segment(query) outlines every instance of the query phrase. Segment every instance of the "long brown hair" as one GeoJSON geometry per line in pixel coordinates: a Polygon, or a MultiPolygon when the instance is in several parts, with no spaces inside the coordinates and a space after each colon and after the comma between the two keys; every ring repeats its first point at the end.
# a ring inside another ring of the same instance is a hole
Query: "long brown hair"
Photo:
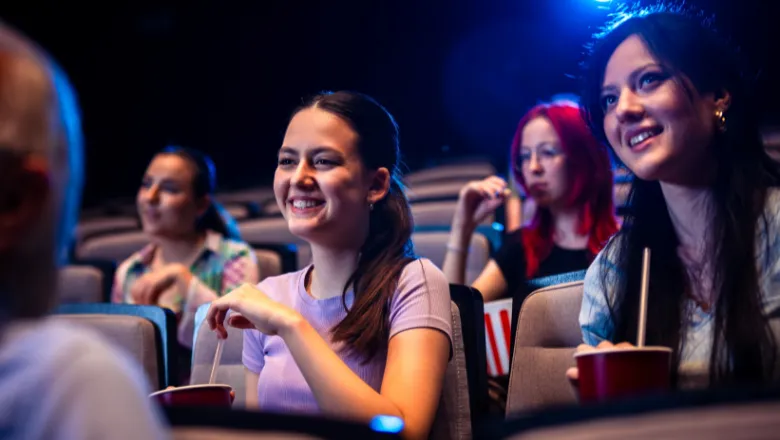
{"type": "Polygon", "coordinates": [[[323,92],[307,100],[293,114],[307,108],[317,108],[336,115],[348,123],[358,136],[358,149],[363,165],[368,169],[387,168],[391,173],[391,183],[387,195],[374,205],[370,213],[370,223],[368,236],[361,249],[357,268],[344,285],[342,300],[347,316],[331,330],[333,341],[343,341],[349,350],[362,356],[364,362],[368,362],[382,350],[386,349],[390,332],[390,305],[404,267],[415,258],[411,237],[413,226],[410,207],[400,179],[399,167],[400,157],[398,127],[393,117],[383,106],[367,95],[350,91],[323,92]],[[354,300],[351,308],[347,307],[346,296],[350,286],[354,286],[354,300]]]}

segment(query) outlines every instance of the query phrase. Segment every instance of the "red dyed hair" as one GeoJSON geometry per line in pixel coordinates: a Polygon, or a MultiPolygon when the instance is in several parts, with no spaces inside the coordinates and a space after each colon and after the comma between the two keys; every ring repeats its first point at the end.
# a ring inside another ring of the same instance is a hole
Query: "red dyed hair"
{"type": "MultiPolygon", "coordinates": [[[[530,121],[539,117],[545,117],[554,128],[560,140],[561,147],[565,155],[569,188],[566,202],[567,206],[580,206],[578,233],[588,236],[588,248],[592,259],[601,250],[608,240],[619,229],[614,215],[613,190],[613,173],[607,149],[593,137],[577,105],[566,100],[551,103],[538,105],[525,114],[518,124],[511,146],[512,170],[516,180],[527,193],[528,190],[520,167],[516,166],[520,152],[523,130],[530,121]]],[[[553,240],[554,226],[552,214],[548,208],[538,207],[529,227],[523,229],[521,233],[526,259],[526,278],[533,278],[541,263],[550,253],[554,244],[553,240]]]]}

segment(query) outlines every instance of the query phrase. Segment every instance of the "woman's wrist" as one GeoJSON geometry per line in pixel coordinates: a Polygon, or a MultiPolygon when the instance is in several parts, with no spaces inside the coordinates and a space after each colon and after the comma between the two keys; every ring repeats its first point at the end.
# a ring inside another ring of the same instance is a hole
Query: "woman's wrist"
{"type": "Polygon", "coordinates": [[[452,226],[449,239],[446,246],[447,250],[451,252],[462,253],[468,252],[472,236],[476,228],[474,226],[464,225],[456,221],[452,226]]]}
{"type": "Polygon", "coordinates": [[[467,254],[471,251],[468,247],[455,245],[448,243],[446,246],[446,250],[453,253],[460,254],[467,254]]]}
{"type": "Polygon", "coordinates": [[[290,310],[290,313],[287,314],[280,319],[280,323],[278,327],[278,334],[285,342],[288,338],[299,336],[305,332],[307,328],[311,328],[310,324],[305,320],[301,314],[294,310],[290,310]]]}

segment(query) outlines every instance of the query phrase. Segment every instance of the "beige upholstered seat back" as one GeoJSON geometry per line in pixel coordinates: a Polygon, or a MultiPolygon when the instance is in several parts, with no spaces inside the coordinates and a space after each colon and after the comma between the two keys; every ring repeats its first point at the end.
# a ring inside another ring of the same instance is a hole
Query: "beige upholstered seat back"
{"type": "Polygon", "coordinates": [[[506,410],[507,416],[522,411],[577,402],[569,381],[565,378],[565,372],[569,367],[574,366],[573,353],[582,340],[578,319],[582,298],[583,282],[579,281],[552,286],[535,291],[523,303],[519,312],[513,357],[511,368],[506,410]]]}

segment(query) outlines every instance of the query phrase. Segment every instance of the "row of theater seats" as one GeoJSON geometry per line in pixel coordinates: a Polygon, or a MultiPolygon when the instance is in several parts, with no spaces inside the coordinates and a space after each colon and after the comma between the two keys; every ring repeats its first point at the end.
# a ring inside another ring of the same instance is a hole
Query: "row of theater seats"
{"type": "MultiPolygon", "coordinates": [[[[436,420],[434,439],[463,439],[471,437],[472,427],[484,416],[487,402],[484,356],[484,330],[481,294],[467,286],[451,285],[453,335],[453,355],[446,374],[444,390],[436,420]]],[[[85,304],[66,304],[59,307],[54,319],[64,319],[94,328],[133,356],[142,367],[154,389],[160,389],[177,384],[177,357],[174,350],[176,343],[176,319],[171,311],[154,306],[99,303],[85,304]]],[[[243,332],[229,328],[229,336],[225,344],[221,362],[217,375],[217,382],[231,385],[236,390],[236,407],[243,407],[245,397],[244,374],[241,357],[243,332]]],[[[216,335],[202,324],[208,305],[204,305],[198,310],[190,380],[192,384],[208,383],[217,343],[216,335]]]]}
{"type": "MultiPolygon", "coordinates": [[[[134,231],[94,237],[81,245],[77,250],[72,264],[61,270],[61,302],[92,302],[107,301],[111,282],[117,262],[121,262],[148,243],[148,239],[142,231],[134,231]]],[[[311,254],[309,246],[290,234],[283,219],[265,219],[242,224],[242,236],[254,249],[262,277],[273,276],[303,268],[310,262],[311,254]]],[[[468,257],[466,278],[469,283],[477,277],[487,263],[492,253],[500,244],[500,231],[485,226],[472,236],[470,253],[468,257]]],[[[439,266],[443,264],[449,232],[442,228],[418,228],[412,236],[416,252],[439,266]]]]}
{"type": "MultiPolygon", "coordinates": [[[[411,173],[406,179],[408,186],[407,193],[411,203],[415,223],[420,226],[449,226],[454,213],[459,192],[466,182],[495,174],[495,168],[487,162],[476,162],[471,164],[442,166],[411,173]]],[[[134,204],[126,200],[107,203],[103,208],[94,208],[85,212],[83,221],[78,225],[75,233],[76,243],[81,243],[92,237],[110,232],[132,231],[140,228],[134,204]]],[[[222,203],[233,218],[240,222],[250,221],[261,218],[273,218],[281,215],[271,187],[258,188],[219,194],[216,198],[222,203]]],[[[615,173],[615,202],[619,214],[627,200],[631,176],[622,168],[616,168],[615,173]]],[[[534,207],[532,203],[527,203],[523,216],[526,220],[532,217],[534,207]]],[[[490,224],[502,216],[500,209],[496,218],[487,218],[484,224],[490,224]]]]}
{"type": "MultiPolygon", "coordinates": [[[[149,242],[143,233],[118,210],[113,210],[114,216],[93,217],[80,225],[78,240],[73,250],[73,263],[62,270],[60,314],[96,327],[136,356],[157,389],[176,384],[175,317],[168,311],[156,307],[107,304],[115,265],[149,242]]],[[[545,290],[528,298],[521,311],[514,346],[522,355],[513,358],[508,411],[533,409],[574,400],[570,390],[562,385],[565,368],[571,364],[571,355],[580,338],[576,315],[582,286],[577,283],[555,288],[567,290],[568,294],[550,296],[545,290]]],[[[481,295],[468,287],[452,285],[451,289],[453,318],[454,355],[447,372],[445,390],[435,429],[438,438],[470,438],[473,428],[487,415],[487,384],[485,318],[481,295]]],[[[469,163],[435,168],[408,175],[407,181],[416,226],[413,239],[417,253],[438,265],[442,265],[458,192],[465,182],[494,174],[495,170],[488,164],[469,163]]],[[[310,262],[310,250],[307,244],[289,233],[284,219],[270,209],[273,200],[268,188],[220,195],[224,204],[257,203],[267,209],[265,216],[244,219],[238,223],[243,238],[256,250],[261,276],[271,276],[301,268],[310,262]]],[[[467,264],[467,283],[472,282],[482,270],[493,252],[500,246],[502,212],[482,224],[473,238],[467,264]]],[[[233,332],[226,347],[218,380],[236,387],[239,405],[244,398],[240,332],[233,332]]],[[[192,367],[192,383],[206,382],[215,347],[215,336],[204,328],[196,330],[192,367]]],[[[529,282],[529,289],[582,278],[582,273],[529,282]]],[[[198,312],[200,320],[205,308],[198,312]]]]}
{"type": "MultiPolygon", "coordinates": [[[[618,403],[586,408],[573,407],[531,415],[516,419],[482,424],[476,429],[472,438],[485,439],[581,439],[622,440],[628,438],[640,440],[688,440],[692,438],[724,439],[776,439],[780,420],[777,416],[780,405],[780,391],[774,390],[705,391],[639,401],[618,403]]],[[[175,438],[182,440],[218,439],[222,440],[273,439],[401,439],[400,435],[388,429],[387,424],[373,422],[368,426],[317,417],[192,408],[179,408],[166,410],[175,438]]]]}
{"type": "MultiPolygon", "coordinates": [[[[779,426],[780,393],[776,390],[741,390],[736,393],[700,393],[676,395],[625,404],[538,413],[542,410],[577,403],[572,388],[564,378],[565,369],[572,365],[572,355],[581,338],[577,317],[582,294],[583,271],[530,281],[528,289],[536,289],[524,302],[517,317],[518,324],[511,369],[507,407],[507,415],[524,415],[521,419],[498,424],[487,415],[487,379],[483,305],[480,293],[470,287],[451,285],[453,334],[453,356],[448,366],[442,396],[431,439],[514,438],[518,432],[531,438],[571,438],[588,428],[588,438],[685,438],[702,433],[700,423],[689,424],[692,415],[706,421],[707,431],[723,436],[727,432],[746,438],[774,438],[779,426]],[[712,423],[720,428],[712,432],[712,423]]],[[[60,306],[58,319],[67,319],[94,327],[135,356],[156,389],[176,384],[175,318],[171,312],[158,307],[108,304],[74,304],[60,306]]],[[[308,433],[308,438],[342,438],[367,427],[323,421],[329,429],[312,432],[291,422],[315,421],[285,416],[267,426],[241,422],[247,415],[241,412],[225,413],[221,421],[209,416],[199,420],[200,411],[174,411],[168,413],[174,425],[182,425],[190,434],[176,438],[204,438],[203,424],[219,426],[216,432],[238,429],[241,423],[261,432],[273,426],[280,430],[308,433]]],[[[230,384],[236,391],[236,408],[243,405],[245,393],[241,354],[243,332],[230,328],[216,382],[230,384]]],[[[202,324],[207,305],[198,310],[191,373],[191,383],[208,383],[217,337],[202,324]]],[[[398,438],[374,431],[365,431],[363,438],[398,438]]],[[[267,414],[254,420],[267,420],[267,414]]]]}
{"type": "MultiPolygon", "coordinates": [[[[102,212],[91,211],[78,225],[72,255],[73,264],[63,270],[62,301],[68,303],[106,301],[115,265],[128,257],[148,242],[134,214],[134,206],[109,203],[102,212]]],[[[458,193],[465,182],[486,177],[496,172],[490,163],[477,161],[464,164],[453,164],[422,170],[406,176],[416,228],[414,240],[419,253],[440,265],[443,261],[447,234],[456,206],[458,193]]],[[[217,197],[227,206],[261,205],[264,214],[258,217],[234,212],[243,239],[255,249],[262,276],[271,276],[304,267],[311,259],[308,244],[289,233],[286,223],[279,213],[270,187],[221,194],[217,197]]],[[[500,244],[501,231],[500,226],[501,212],[486,220],[473,239],[467,277],[469,282],[475,278],[489,257],[491,249],[496,249],[500,244]]]]}

